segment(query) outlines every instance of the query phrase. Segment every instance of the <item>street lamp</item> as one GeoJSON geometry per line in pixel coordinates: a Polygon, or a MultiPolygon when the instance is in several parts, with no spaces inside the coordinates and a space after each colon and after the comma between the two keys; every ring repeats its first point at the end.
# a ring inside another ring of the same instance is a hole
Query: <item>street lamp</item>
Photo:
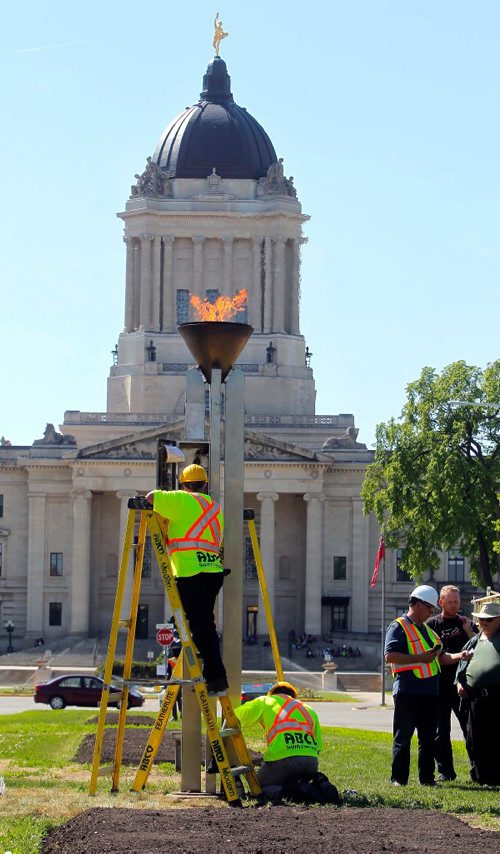
{"type": "Polygon", "coordinates": [[[14,651],[12,644],[12,635],[14,631],[15,626],[12,620],[8,620],[5,624],[5,629],[8,634],[9,638],[8,644],[7,653],[10,653],[14,651]]]}

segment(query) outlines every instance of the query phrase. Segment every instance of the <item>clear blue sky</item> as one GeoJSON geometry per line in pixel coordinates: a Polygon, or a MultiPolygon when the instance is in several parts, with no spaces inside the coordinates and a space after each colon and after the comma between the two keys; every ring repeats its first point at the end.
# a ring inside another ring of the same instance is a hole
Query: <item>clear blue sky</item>
{"type": "MultiPolygon", "coordinates": [[[[312,3],[227,0],[218,10],[229,34],[220,51],[228,65],[234,97],[265,127],[297,188],[304,212],[312,216],[303,253],[301,325],[313,355],[319,414],[354,413],[362,441],[373,444],[375,424],[401,412],[406,384],[416,378],[425,364],[440,368],[459,358],[482,367],[499,356],[500,10],[499,0],[351,0],[312,3]]],[[[203,74],[212,55],[212,24],[217,7],[198,0],[176,5],[89,0],[82,4],[28,0],[4,8],[0,38],[3,128],[0,138],[2,167],[0,359],[1,363],[0,432],[16,444],[30,444],[42,435],[47,420],[60,425],[66,409],[104,411],[112,348],[123,325],[125,251],[117,211],[123,210],[132,183],[171,118],[198,99],[203,74]]]]}

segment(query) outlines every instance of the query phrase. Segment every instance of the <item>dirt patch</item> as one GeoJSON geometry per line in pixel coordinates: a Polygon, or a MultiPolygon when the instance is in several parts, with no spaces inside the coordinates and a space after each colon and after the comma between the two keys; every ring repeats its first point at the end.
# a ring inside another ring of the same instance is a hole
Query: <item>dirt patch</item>
{"type": "Polygon", "coordinates": [[[230,806],[166,810],[93,809],[79,815],[47,836],[41,848],[41,854],[102,854],[153,854],[167,850],[180,854],[291,854],[324,854],[328,852],[347,854],[357,851],[367,854],[418,854],[468,854],[472,851],[500,852],[500,840],[492,833],[471,828],[452,816],[435,811],[363,808],[277,806],[234,808],[230,806]]]}
{"type": "MultiPolygon", "coordinates": [[[[138,766],[148,739],[149,732],[139,728],[126,730],[124,735],[122,764],[128,766],[138,766]]],[[[175,742],[171,731],[166,730],[157,754],[155,758],[155,764],[166,762],[175,763],[175,742]]],[[[101,757],[101,764],[113,763],[115,750],[117,729],[105,729],[101,757]]],[[[87,734],[83,739],[73,760],[79,763],[92,763],[95,738],[94,734],[87,734]]],[[[262,754],[249,750],[254,766],[262,763],[262,754]]],[[[202,739],[200,746],[200,755],[204,755],[204,740],[202,739]]]]}
{"type": "MultiPolygon", "coordinates": [[[[151,728],[155,722],[155,718],[147,715],[134,714],[128,713],[126,719],[127,726],[148,726],[151,728]]],[[[118,725],[119,716],[118,713],[106,713],[105,725],[108,726],[118,725]]],[[[97,725],[99,720],[99,716],[95,716],[84,722],[88,725],[97,725]]]]}

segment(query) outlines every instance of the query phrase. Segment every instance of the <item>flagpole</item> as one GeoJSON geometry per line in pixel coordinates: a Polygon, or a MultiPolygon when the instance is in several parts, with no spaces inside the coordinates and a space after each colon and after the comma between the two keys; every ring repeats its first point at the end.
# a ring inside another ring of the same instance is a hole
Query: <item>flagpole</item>
{"type": "Polygon", "coordinates": [[[381,602],[381,689],[382,693],[381,700],[381,705],[386,706],[385,695],[385,677],[386,673],[384,652],[385,642],[385,595],[386,591],[385,586],[386,582],[385,561],[385,547],[384,550],[384,554],[382,564],[382,579],[381,602]]]}

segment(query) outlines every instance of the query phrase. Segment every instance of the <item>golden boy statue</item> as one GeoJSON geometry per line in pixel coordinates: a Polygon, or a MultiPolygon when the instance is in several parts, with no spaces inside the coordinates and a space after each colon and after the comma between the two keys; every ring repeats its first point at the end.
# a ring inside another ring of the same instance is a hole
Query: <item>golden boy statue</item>
{"type": "Polygon", "coordinates": [[[219,13],[217,12],[214,22],[214,31],[213,46],[215,50],[216,56],[219,56],[219,50],[220,42],[230,34],[224,31],[222,22],[219,18],[219,13]]]}

